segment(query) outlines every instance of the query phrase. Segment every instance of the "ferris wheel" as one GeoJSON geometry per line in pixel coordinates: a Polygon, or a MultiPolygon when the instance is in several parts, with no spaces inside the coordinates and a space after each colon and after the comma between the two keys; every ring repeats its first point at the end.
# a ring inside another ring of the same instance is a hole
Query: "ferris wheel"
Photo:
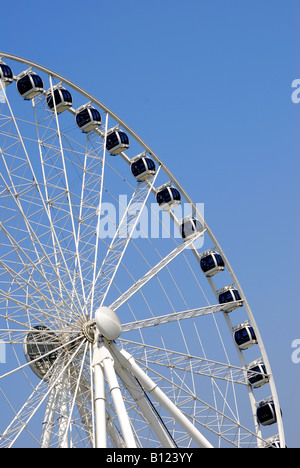
{"type": "Polygon", "coordinates": [[[5,347],[6,360],[0,366],[0,447],[137,448],[285,447],[282,415],[272,371],[263,342],[248,302],[224,252],[206,222],[203,213],[157,155],[129,126],[97,99],[64,77],[31,61],[5,53],[0,54],[0,345],[5,347]]]}

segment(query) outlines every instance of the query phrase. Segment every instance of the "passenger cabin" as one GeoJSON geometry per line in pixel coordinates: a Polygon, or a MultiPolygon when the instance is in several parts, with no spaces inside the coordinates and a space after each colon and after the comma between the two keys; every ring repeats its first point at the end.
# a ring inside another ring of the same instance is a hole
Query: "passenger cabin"
{"type": "Polygon", "coordinates": [[[134,177],[139,181],[141,181],[149,179],[149,178],[154,176],[156,172],[156,167],[154,161],[148,157],[144,154],[136,157],[131,160],[131,171],[134,177]]]}
{"type": "Polygon", "coordinates": [[[238,291],[234,286],[230,285],[222,289],[218,292],[219,296],[219,304],[228,304],[232,302],[236,303],[231,306],[233,307],[228,307],[227,306],[226,311],[230,312],[239,307],[241,307],[242,304],[242,300],[240,295],[238,291]]]}
{"type": "Polygon", "coordinates": [[[276,423],[277,422],[277,418],[275,409],[275,405],[273,399],[271,399],[260,402],[257,408],[257,419],[259,423],[263,426],[269,426],[276,423]]]}
{"type": "Polygon", "coordinates": [[[83,133],[88,133],[95,130],[99,127],[101,126],[101,115],[99,111],[89,105],[87,105],[80,108],[78,109],[76,113],[76,123],[83,133]]]}
{"type": "Polygon", "coordinates": [[[169,211],[181,203],[181,196],[180,192],[169,183],[157,189],[156,200],[160,208],[165,211],[169,211]]]}
{"type": "Polygon", "coordinates": [[[7,65],[3,63],[0,63],[0,81],[2,82],[2,86],[5,87],[6,87],[13,82],[13,73],[10,67],[7,65]]]}
{"type": "Polygon", "coordinates": [[[184,218],[181,223],[179,229],[180,229],[180,233],[183,239],[186,240],[192,239],[194,237],[198,234],[202,232],[204,235],[204,227],[200,221],[196,218],[193,216],[189,216],[191,217],[184,218]]]}
{"type": "Polygon", "coordinates": [[[17,83],[17,89],[20,95],[26,100],[31,100],[39,94],[43,93],[44,89],[44,86],[42,78],[36,74],[31,72],[22,75],[18,78],[17,83]]]}
{"type": "Polygon", "coordinates": [[[112,156],[113,155],[117,155],[125,151],[129,148],[130,142],[129,143],[129,138],[126,133],[118,129],[114,129],[110,131],[109,131],[107,135],[106,144],[106,148],[112,156]]]}
{"type": "Polygon", "coordinates": [[[246,324],[241,324],[237,326],[234,330],[234,338],[235,342],[239,348],[241,350],[245,350],[257,344],[257,340],[253,327],[248,324],[250,323],[244,323],[246,324]]]}
{"type": "Polygon", "coordinates": [[[220,254],[214,250],[212,250],[203,253],[200,260],[200,266],[202,270],[207,277],[211,277],[225,269],[225,264],[220,254]]]}
{"type": "Polygon", "coordinates": [[[52,90],[49,90],[47,94],[46,101],[48,106],[51,111],[55,112],[56,109],[57,114],[60,114],[71,107],[72,107],[73,101],[71,93],[66,89],[61,87],[57,87],[52,90]]]}
{"type": "MultiPolygon", "coordinates": [[[[279,436],[275,436],[275,437],[270,438],[266,440],[264,445],[259,448],[281,449],[281,444],[279,436]]],[[[287,447],[288,446],[284,447],[287,448],[287,447]]]]}
{"type": "Polygon", "coordinates": [[[247,377],[249,384],[250,385],[254,388],[258,388],[265,384],[269,382],[269,377],[267,373],[266,368],[263,362],[261,361],[257,361],[250,364],[247,371],[247,377]]]}
{"type": "Polygon", "coordinates": [[[25,356],[28,363],[33,372],[41,379],[43,380],[46,376],[49,371],[57,358],[57,353],[55,350],[58,346],[57,341],[55,344],[55,339],[53,339],[53,335],[48,333],[48,328],[44,326],[36,326],[33,331],[30,332],[26,335],[23,346],[25,356]]]}

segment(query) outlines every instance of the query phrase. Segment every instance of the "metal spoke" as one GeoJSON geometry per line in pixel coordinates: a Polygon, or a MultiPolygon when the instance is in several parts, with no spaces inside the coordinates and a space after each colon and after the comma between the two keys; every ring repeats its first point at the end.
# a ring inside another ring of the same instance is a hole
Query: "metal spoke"
{"type": "Polygon", "coordinates": [[[202,375],[210,378],[233,382],[240,385],[248,385],[245,375],[245,369],[237,366],[234,366],[223,363],[181,353],[174,351],[134,342],[121,339],[121,342],[132,352],[134,351],[136,361],[165,367],[179,370],[183,372],[193,373],[195,375],[202,375]]]}
{"type": "MultiPolygon", "coordinates": [[[[232,307],[232,303],[230,306],[222,305],[215,305],[203,307],[191,310],[182,311],[168,314],[163,316],[155,317],[130,323],[124,324],[122,326],[122,331],[127,332],[160,325],[194,318],[201,316],[218,313],[219,312],[226,312],[227,308],[232,307]]],[[[239,303],[237,300],[237,304],[239,303]]]]}
{"type": "Polygon", "coordinates": [[[122,296],[109,306],[114,310],[116,310],[119,308],[151,280],[155,276],[187,248],[199,238],[201,234],[197,234],[194,238],[187,241],[178,246],[161,261],[146,274],[141,278],[124,293],[123,292],[122,296]]]}

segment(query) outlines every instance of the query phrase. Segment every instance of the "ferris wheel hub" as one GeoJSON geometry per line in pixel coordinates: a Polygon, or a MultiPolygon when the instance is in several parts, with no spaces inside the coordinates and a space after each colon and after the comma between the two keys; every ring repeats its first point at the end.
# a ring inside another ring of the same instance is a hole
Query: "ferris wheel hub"
{"type": "Polygon", "coordinates": [[[120,321],[116,313],[111,308],[102,306],[96,310],[95,319],[87,319],[81,323],[81,328],[84,336],[90,343],[94,343],[97,330],[103,337],[111,341],[119,338],[122,332],[122,326],[120,321]]]}
{"type": "Polygon", "coordinates": [[[118,316],[114,311],[114,310],[108,307],[102,306],[96,310],[95,317],[96,325],[100,334],[104,336],[107,340],[115,340],[119,338],[122,332],[122,326],[118,316]]]}
{"type": "Polygon", "coordinates": [[[83,334],[87,341],[91,342],[89,343],[94,343],[95,335],[95,329],[96,325],[95,320],[86,320],[82,325],[81,327],[83,334]]]}

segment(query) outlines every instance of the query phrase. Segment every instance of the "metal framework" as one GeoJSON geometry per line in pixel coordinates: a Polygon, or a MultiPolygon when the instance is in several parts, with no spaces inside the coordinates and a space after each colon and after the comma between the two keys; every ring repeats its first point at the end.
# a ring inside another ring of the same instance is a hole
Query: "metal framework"
{"type": "Polygon", "coordinates": [[[45,89],[27,102],[22,102],[12,86],[0,80],[0,341],[10,346],[9,361],[0,376],[0,402],[1,406],[0,447],[30,446],[51,447],[166,447],[285,447],[284,430],[278,396],[269,360],[250,306],[226,256],[196,205],[159,157],[129,126],[97,99],[70,81],[47,68],[11,54],[0,53],[0,64],[9,62],[17,82],[23,67],[42,75],[45,89]],[[168,212],[171,222],[168,242],[135,235],[146,213],[155,213],[163,230],[165,221],[150,204],[159,187],[168,180],[177,188],[193,214],[203,225],[204,231],[185,241],[175,238],[171,227],[181,225],[175,209],[168,212]],[[200,237],[222,256],[226,271],[206,278],[199,267],[202,252],[195,243],[200,237]],[[103,124],[89,133],[81,133],[75,123],[75,100],[79,109],[86,102],[100,110],[103,124]],[[130,150],[112,158],[105,147],[110,128],[120,128],[132,138],[130,150]],[[112,312],[105,325],[109,328],[115,316],[123,325],[117,342],[108,338],[95,322],[95,309],[108,304],[112,312]],[[157,163],[156,174],[135,182],[128,167],[138,154],[146,155],[157,163]],[[253,326],[258,344],[242,351],[231,337],[236,325],[246,322],[253,326]],[[261,425],[256,415],[257,406],[263,401],[273,401],[277,422],[270,427],[261,425]],[[63,113],[58,112],[54,91],[61,88],[72,90],[73,102],[63,113]],[[242,300],[219,305],[219,290],[230,283],[238,290],[242,300]],[[37,357],[24,358],[23,346],[29,338],[37,357]],[[252,361],[263,363],[265,371],[262,379],[261,368],[248,372],[252,361]],[[102,238],[100,232],[106,224],[114,234],[102,238]],[[55,109],[49,110],[46,96],[52,96],[55,109]],[[119,209],[119,218],[114,210],[105,214],[106,208],[112,205],[119,209]],[[259,384],[251,386],[248,376],[257,378],[259,384]],[[127,202],[123,207],[119,196],[125,193],[127,202]]]}

